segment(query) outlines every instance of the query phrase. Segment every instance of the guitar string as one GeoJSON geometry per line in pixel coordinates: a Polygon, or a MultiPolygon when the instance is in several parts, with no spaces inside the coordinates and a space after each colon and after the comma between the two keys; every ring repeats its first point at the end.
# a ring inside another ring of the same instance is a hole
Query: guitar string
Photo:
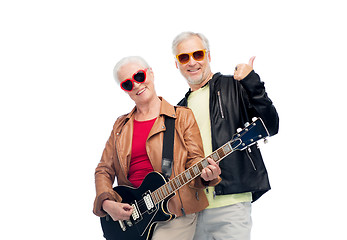
{"type": "MultiPolygon", "coordinates": [[[[156,191],[161,191],[162,195],[164,195],[164,198],[160,197],[158,192],[158,196],[159,200],[158,203],[164,200],[165,199],[174,192],[178,190],[186,184],[191,181],[197,177],[201,174],[201,171],[199,167],[198,166],[199,172],[195,174],[194,170],[190,171],[189,170],[190,169],[194,168],[195,166],[199,164],[203,167],[202,162],[207,160],[207,158],[204,158],[204,159],[197,163],[192,166],[180,174],[176,177],[170,180],[170,182],[168,182],[162,186],[155,190],[156,191]],[[165,185],[173,183],[174,179],[178,179],[180,186],[176,187],[174,184],[174,188],[172,188],[172,184],[170,188],[174,189],[176,190],[168,193],[170,194],[164,194],[163,190],[165,185]],[[191,177],[190,176],[189,181],[187,181],[188,179],[187,175],[185,173],[188,171],[191,177]],[[184,175],[187,180],[184,180],[184,176],[183,178],[184,175]],[[183,180],[183,185],[182,183],[183,180]]],[[[232,144],[235,143],[237,139],[236,140],[228,141],[230,142],[225,144],[219,149],[222,149],[225,145],[230,144],[232,150],[223,155],[225,156],[219,157],[219,159],[215,162],[219,161],[227,155],[231,153],[237,147],[241,144],[241,143],[236,146],[233,149],[232,144]]],[[[209,157],[211,157],[212,154],[208,156],[209,157]]]]}
{"type": "MultiPolygon", "coordinates": [[[[183,176],[188,170],[201,163],[209,157],[211,157],[213,153],[208,156],[199,162],[195,164],[177,176],[154,191],[151,195],[155,192],[157,191],[159,200],[156,204],[160,203],[173,193],[178,190],[186,184],[196,178],[199,174],[195,174],[193,170],[194,176],[191,176],[190,181],[185,181],[183,177],[183,176]],[[170,193],[166,194],[161,190],[165,185],[173,183],[171,181],[175,180],[173,179],[178,179],[178,180],[181,185],[177,187],[172,188],[172,185],[171,186],[172,189],[176,189],[170,193]],[[162,195],[164,195],[164,198],[160,197],[159,195],[159,191],[161,191],[162,195]],[[183,179],[183,185],[182,183],[180,179],[180,178],[183,179]]],[[[239,136],[238,138],[232,140],[225,144],[221,147],[215,151],[216,153],[219,149],[223,149],[225,145],[230,144],[231,148],[231,151],[225,154],[221,157],[220,158],[218,153],[218,155],[219,159],[214,162],[218,162],[220,161],[226,156],[233,152],[235,148],[236,148],[241,145],[242,141],[235,147],[232,146],[232,144],[236,143],[237,140],[240,140],[240,137],[242,137],[249,131],[243,131],[239,136]]],[[[139,209],[146,205],[146,204],[143,198],[138,201],[138,205],[139,209]]],[[[250,124],[251,127],[247,129],[250,129],[254,127],[254,124],[250,124]]],[[[189,170],[190,175],[192,175],[190,171],[189,170]]],[[[199,167],[198,168],[201,174],[199,167]]],[[[187,177],[186,175],[186,179],[188,180],[187,177]]]]}

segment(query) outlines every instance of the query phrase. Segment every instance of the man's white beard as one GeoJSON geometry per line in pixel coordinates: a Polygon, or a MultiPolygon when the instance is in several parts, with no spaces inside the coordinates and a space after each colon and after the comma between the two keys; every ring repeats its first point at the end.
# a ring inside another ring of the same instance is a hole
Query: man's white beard
{"type": "Polygon", "coordinates": [[[201,84],[203,81],[203,76],[202,74],[200,78],[195,80],[190,78],[189,76],[187,79],[188,84],[197,85],[201,84]]]}

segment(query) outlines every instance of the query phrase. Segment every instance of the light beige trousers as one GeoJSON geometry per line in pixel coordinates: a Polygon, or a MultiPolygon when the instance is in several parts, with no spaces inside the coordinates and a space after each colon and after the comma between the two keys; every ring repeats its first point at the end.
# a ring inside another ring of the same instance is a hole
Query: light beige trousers
{"type": "Polygon", "coordinates": [[[153,235],[152,240],[180,240],[178,239],[185,240],[191,240],[193,239],[196,227],[197,219],[197,214],[193,213],[195,214],[190,214],[185,216],[179,217],[171,221],[167,222],[161,222],[157,224],[153,235]]]}

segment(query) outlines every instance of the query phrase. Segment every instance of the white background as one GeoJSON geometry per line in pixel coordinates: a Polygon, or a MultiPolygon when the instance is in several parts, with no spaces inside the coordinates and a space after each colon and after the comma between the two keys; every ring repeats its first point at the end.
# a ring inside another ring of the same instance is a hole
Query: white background
{"type": "Polygon", "coordinates": [[[280,133],[269,139],[269,144],[261,146],[273,189],[253,204],[253,223],[252,239],[346,239],[345,225],[346,207],[345,201],[346,177],[345,129],[346,45],[346,6],[344,1],[204,1],[149,1],[83,0],[38,1],[11,0],[0,2],[0,81],[0,143],[1,239],[103,239],[99,220],[92,212],[94,197],[94,171],[116,118],[132,109],[133,103],[120,89],[112,78],[113,65],[121,58],[130,55],[142,55],[154,69],[157,93],[175,105],[189,88],[175,66],[171,48],[172,39],[182,31],[203,32],[211,42],[212,72],[232,74],[235,64],[246,63],[251,56],[255,55],[254,69],[262,78],[280,116],[280,133]]]}

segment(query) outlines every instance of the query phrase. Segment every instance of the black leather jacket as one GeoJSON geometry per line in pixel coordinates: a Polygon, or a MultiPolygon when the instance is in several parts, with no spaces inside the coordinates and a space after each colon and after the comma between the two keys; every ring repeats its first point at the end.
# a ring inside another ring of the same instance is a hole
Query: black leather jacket
{"type": "MultiPolygon", "coordinates": [[[[244,124],[251,121],[252,117],[260,117],[264,122],[271,136],[278,132],[279,124],[279,118],[276,110],[265,90],[264,83],[260,81],[260,76],[253,71],[241,81],[236,81],[232,76],[228,76],[216,73],[208,83],[210,88],[210,113],[212,144],[213,151],[232,139],[238,128],[244,128],[244,124]]],[[[228,156],[220,162],[221,174],[222,181],[215,187],[216,194],[221,195],[248,192],[252,192],[253,201],[255,201],[270,189],[268,175],[259,149],[256,144],[251,146],[251,150],[236,151],[228,156]]],[[[192,90],[188,90],[185,97],[177,104],[181,106],[187,106],[187,99],[192,90]]]]}

